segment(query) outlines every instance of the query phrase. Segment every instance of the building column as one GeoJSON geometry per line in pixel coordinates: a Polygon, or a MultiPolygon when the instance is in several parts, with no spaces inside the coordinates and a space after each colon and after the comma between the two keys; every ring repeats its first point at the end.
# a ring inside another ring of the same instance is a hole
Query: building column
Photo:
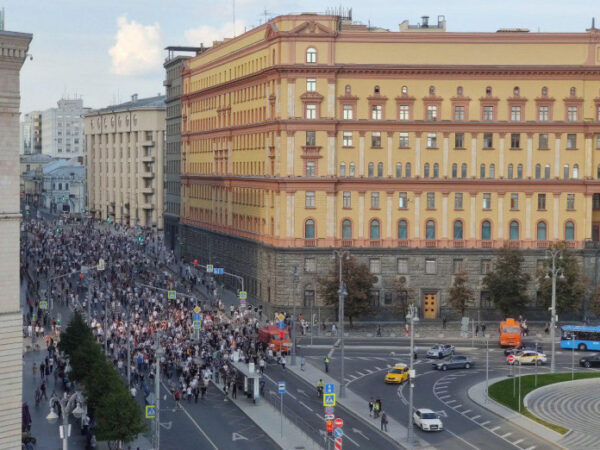
{"type": "Polygon", "coordinates": [[[585,135],[585,169],[584,174],[585,178],[589,179],[594,177],[593,167],[592,152],[592,140],[593,134],[587,133],[585,135]]]}
{"type": "Polygon", "coordinates": [[[442,166],[443,164],[442,173],[443,177],[447,178],[449,176],[448,171],[449,143],[449,134],[451,133],[445,132],[443,134],[443,161],[442,166]]]}
{"type": "Polygon", "coordinates": [[[533,176],[533,133],[527,133],[527,177],[532,178],[533,176]]]}
{"type": "Polygon", "coordinates": [[[477,176],[477,133],[474,133],[470,136],[472,136],[471,141],[471,177],[476,178],[477,176]]]}
{"type": "MultiPolygon", "coordinates": [[[[269,191],[265,191],[265,200],[264,204],[265,204],[264,210],[265,228],[265,234],[267,235],[271,235],[273,231],[272,229],[271,231],[271,226],[269,212],[270,214],[270,193],[269,191]]],[[[232,198],[231,192],[230,193],[230,198],[231,196],[232,198]]],[[[231,198],[229,203],[231,204],[231,198]]]]}
{"type": "Polygon", "coordinates": [[[327,113],[329,118],[335,118],[335,87],[336,89],[335,79],[329,79],[328,82],[327,108],[327,113]]]}
{"type": "Polygon", "coordinates": [[[275,161],[274,165],[275,167],[275,171],[274,176],[280,176],[281,172],[281,162],[280,158],[281,146],[281,141],[280,132],[277,132],[276,136],[275,137],[275,161]]]}
{"type": "Polygon", "coordinates": [[[386,191],[387,198],[386,211],[386,218],[387,222],[386,227],[386,238],[390,240],[390,243],[393,238],[392,231],[392,221],[393,205],[393,201],[394,191],[386,191]]]}
{"type": "Polygon", "coordinates": [[[592,236],[592,210],[593,204],[592,200],[593,198],[592,194],[585,194],[584,198],[585,206],[585,219],[583,225],[583,230],[576,230],[576,239],[580,241],[586,240],[590,240],[592,236]]]}
{"type": "Polygon", "coordinates": [[[359,163],[359,171],[358,175],[361,176],[365,176],[365,133],[364,131],[360,131],[359,142],[359,157],[358,155],[359,163]]]}
{"type": "MultiPolygon", "coordinates": [[[[227,199],[227,226],[230,227],[232,226],[232,188],[228,187],[226,191],[227,199]]],[[[265,202],[265,211],[268,211],[268,195],[265,202]]],[[[267,225],[267,230],[268,228],[268,220],[266,221],[267,225]]]]}
{"type": "Polygon", "coordinates": [[[265,98],[266,110],[266,118],[269,119],[271,118],[271,111],[270,92],[270,83],[266,83],[266,94],[265,98]]]}
{"type": "Polygon", "coordinates": [[[442,192],[442,238],[444,239],[448,239],[448,198],[449,192],[442,192]]]}
{"type": "Polygon", "coordinates": [[[334,176],[336,173],[337,158],[336,145],[336,131],[328,132],[328,140],[327,159],[328,163],[327,168],[327,176],[334,176]]]}
{"type": "Polygon", "coordinates": [[[365,236],[364,229],[364,220],[365,198],[365,191],[359,191],[358,194],[359,205],[358,214],[358,238],[362,240],[365,236]]]}
{"type": "Polygon", "coordinates": [[[288,119],[292,119],[296,117],[295,108],[295,79],[291,78],[288,78],[287,81],[288,93],[287,91],[288,103],[288,109],[287,113],[288,115],[288,119]]]}
{"type": "Polygon", "coordinates": [[[502,178],[505,176],[505,169],[506,171],[505,164],[505,134],[500,132],[499,137],[499,177],[502,178]]]}
{"type": "Polygon", "coordinates": [[[287,218],[287,237],[293,240],[295,236],[295,192],[288,192],[287,195],[286,216],[287,218]]]}
{"type": "MultiPolygon", "coordinates": [[[[264,157],[265,163],[265,175],[269,175],[274,176],[274,174],[271,168],[269,153],[270,144],[271,142],[269,134],[266,134],[265,139],[265,147],[264,151],[265,151],[264,157]]],[[[230,159],[233,155],[231,154],[230,159]]]]}
{"type": "Polygon", "coordinates": [[[414,198],[414,210],[415,208],[414,217],[414,238],[417,239],[421,239],[420,230],[420,208],[421,192],[416,191],[418,192],[414,192],[415,197],[414,198]]]}
{"type": "Polygon", "coordinates": [[[274,234],[276,238],[280,238],[281,237],[280,230],[280,223],[281,215],[280,211],[281,197],[282,193],[276,192],[275,195],[275,207],[274,234]]]}
{"type": "Polygon", "coordinates": [[[393,165],[392,161],[393,149],[392,147],[393,143],[393,134],[394,133],[390,132],[388,133],[387,134],[387,175],[390,177],[394,176],[393,175],[393,165]]]}
{"type": "Polygon", "coordinates": [[[274,115],[278,118],[281,117],[281,87],[280,85],[281,81],[277,81],[275,87],[275,95],[276,99],[275,104],[275,110],[276,114],[274,115]]]}
{"type": "Polygon", "coordinates": [[[525,227],[525,237],[527,240],[531,240],[532,233],[531,232],[531,219],[532,197],[532,193],[527,193],[525,194],[526,198],[526,205],[525,216],[526,220],[525,227]]]}
{"type": "Polygon", "coordinates": [[[336,215],[337,210],[336,206],[337,194],[336,192],[327,192],[326,207],[327,220],[326,233],[326,240],[328,243],[328,245],[334,245],[335,243],[336,232],[337,214],[336,215]]]}
{"type": "Polygon", "coordinates": [[[552,223],[553,232],[552,232],[554,241],[559,239],[559,219],[560,197],[561,193],[553,193],[553,225],[552,223]]]}
{"type": "Polygon", "coordinates": [[[420,176],[421,172],[421,132],[416,132],[418,133],[415,133],[416,138],[415,147],[415,159],[414,176],[416,177],[420,176]]]}
{"type": "MultiPolygon", "coordinates": [[[[504,238],[503,232],[504,230],[504,221],[503,223],[504,215],[504,200],[505,192],[498,192],[498,201],[497,214],[498,212],[497,221],[496,232],[498,239],[503,240],[504,238]]],[[[492,233],[496,230],[492,229],[492,233]]],[[[493,235],[492,238],[493,240],[493,235]]]]}
{"type": "Polygon", "coordinates": [[[470,193],[470,234],[469,238],[472,240],[476,240],[476,194],[474,193],[470,193]]]}
{"type": "Polygon", "coordinates": [[[288,131],[287,133],[286,148],[287,176],[294,176],[294,147],[295,143],[294,142],[294,131],[288,131]]]}
{"type": "Polygon", "coordinates": [[[560,145],[561,133],[555,133],[555,172],[555,176],[556,178],[560,178],[561,163],[560,158],[560,145]]]}

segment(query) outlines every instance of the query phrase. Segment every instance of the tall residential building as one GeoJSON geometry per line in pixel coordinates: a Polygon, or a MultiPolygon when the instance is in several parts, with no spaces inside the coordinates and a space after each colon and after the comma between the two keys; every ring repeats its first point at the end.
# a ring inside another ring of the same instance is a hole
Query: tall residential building
{"type": "MultiPolygon", "coordinates": [[[[426,27],[403,25],[398,33],[354,23],[350,19],[332,15],[304,14],[281,16],[186,61],[184,76],[182,144],[182,228],[188,257],[218,264],[244,277],[250,293],[278,307],[290,304],[290,298],[307,307],[314,302],[318,278],[332,266],[332,248],[344,247],[368,265],[377,278],[370,300],[377,307],[391,306],[398,301],[397,282],[402,281],[412,290],[424,319],[452,313],[447,301],[455,273],[466,271],[477,298],[474,307],[491,314],[494,310],[481,281],[490,268],[497,249],[507,244],[525,251],[525,269],[533,275],[548,248],[554,241],[565,241],[576,253],[592,283],[598,283],[595,249],[600,239],[600,30],[593,28],[581,33],[532,33],[518,29],[489,33],[445,32],[445,21],[426,27]],[[294,296],[293,265],[299,269],[298,290],[294,296]]],[[[536,287],[533,281],[528,289],[535,300],[536,287]]]]}
{"type": "Polygon", "coordinates": [[[0,198],[0,386],[0,449],[21,449],[21,427],[23,352],[22,326],[23,321],[20,305],[19,259],[20,255],[20,224],[21,216],[19,204],[19,140],[20,70],[23,64],[32,38],[31,34],[6,31],[0,30],[0,108],[0,182],[2,186],[2,194],[0,198]]]}
{"type": "Polygon", "coordinates": [[[20,125],[20,153],[24,155],[37,154],[42,153],[42,115],[41,111],[34,111],[24,115],[23,120],[20,125]]]}
{"type": "Polygon", "coordinates": [[[180,181],[181,149],[181,118],[182,68],[183,62],[190,57],[189,53],[193,52],[197,55],[206,49],[202,47],[171,46],[166,48],[168,55],[165,61],[164,66],[166,73],[164,84],[166,88],[166,148],[164,153],[165,181],[164,233],[166,247],[179,253],[180,181]]]}
{"type": "Polygon", "coordinates": [[[57,103],[57,107],[48,109],[42,112],[42,152],[56,158],[61,158],[70,159],[74,157],[83,156],[85,148],[84,144],[83,121],[83,116],[89,112],[91,108],[83,107],[83,99],[66,99],[62,98],[57,103]]]}
{"type": "Polygon", "coordinates": [[[164,177],[163,159],[165,135],[165,96],[140,99],[134,94],[131,101],[92,111],[85,115],[84,120],[86,144],[86,172],[89,211],[97,218],[107,219],[109,217],[119,223],[163,229],[164,177]]]}

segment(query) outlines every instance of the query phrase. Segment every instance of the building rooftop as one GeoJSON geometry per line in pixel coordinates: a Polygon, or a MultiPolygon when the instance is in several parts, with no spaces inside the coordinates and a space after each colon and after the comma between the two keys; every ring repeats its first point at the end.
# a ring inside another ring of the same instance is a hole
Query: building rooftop
{"type": "Polygon", "coordinates": [[[38,153],[39,154],[24,155],[20,156],[23,163],[42,163],[49,162],[53,159],[50,155],[46,154],[38,153]]]}
{"type": "Polygon", "coordinates": [[[111,105],[104,108],[89,111],[86,115],[90,115],[107,113],[130,110],[143,109],[165,109],[165,95],[158,95],[154,97],[139,99],[137,94],[133,94],[130,101],[114,105],[111,105]]]}

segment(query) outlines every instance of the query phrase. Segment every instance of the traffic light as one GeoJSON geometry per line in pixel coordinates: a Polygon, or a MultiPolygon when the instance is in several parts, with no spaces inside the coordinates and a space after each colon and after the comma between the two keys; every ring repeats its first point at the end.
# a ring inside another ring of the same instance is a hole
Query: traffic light
{"type": "Polygon", "coordinates": [[[64,203],[65,199],[65,196],[62,196],[62,200],[64,203]]]}
{"type": "Polygon", "coordinates": [[[26,215],[29,215],[30,213],[30,211],[28,210],[26,210],[26,215]]]}
{"type": "Polygon", "coordinates": [[[139,236],[138,237],[138,242],[142,242],[143,239],[141,235],[139,236]]]}
{"type": "Polygon", "coordinates": [[[284,332],[282,331],[280,331],[279,336],[281,340],[284,338],[284,332]]]}
{"type": "Polygon", "coordinates": [[[83,274],[81,272],[79,275],[79,279],[82,279],[83,278],[83,274]]]}
{"type": "Polygon", "coordinates": [[[196,259],[194,259],[193,264],[196,265],[198,264],[198,260],[196,259]]]}
{"type": "Polygon", "coordinates": [[[57,227],[56,230],[57,233],[60,233],[60,227],[57,227]]]}
{"type": "Polygon", "coordinates": [[[59,316],[57,319],[57,323],[59,326],[61,322],[61,318],[59,316]]]}
{"type": "Polygon", "coordinates": [[[333,421],[327,421],[326,424],[326,428],[328,433],[333,433],[333,421]]]}
{"type": "Polygon", "coordinates": [[[111,216],[107,217],[107,223],[110,223],[110,217],[111,216]]]}

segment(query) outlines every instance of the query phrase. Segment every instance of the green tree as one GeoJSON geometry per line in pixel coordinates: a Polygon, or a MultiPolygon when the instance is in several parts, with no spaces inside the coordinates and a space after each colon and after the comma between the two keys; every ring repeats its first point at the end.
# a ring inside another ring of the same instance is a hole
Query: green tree
{"type": "MultiPolygon", "coordinates": [[[[349,319],[351,328],[353,325],[353,318],[371,313],[375,310],[369,301],[369,294],[375,281],[375,276],[371,274],[367,265],[359,263],[353,256],[351,256],[343,261],[342,276],[348,294],[345,299],[344,306],[344,310],[345,316],[349,319]]],[[[327,276],[318,280],[320,292],[326,303],[335,307],[337,312],[339,301],[339,259],[336,263],[327,276]]]]}
{"type": "Polygon", "coordinates": [[[460,313],[463,318],[468,305],[472,303],[474,299],[474,292],[468,285],[468,279],[467,275],[464,271],[455,275],[453,284],[450,289],[448,301],[452,307],[460,313]]]}
{"type": "Polygon", "coordinates": [[[95,342],[93,334],[83,318],[79,313],[75,313],[69,324],[61,334],[61,338],[58,346],[59,350],[64,352],[68,355],[71,356],[75,349],[89,342],[95,342]]]}
{"type": "Polygon", "coordinates": [[[598,317],[600,317],[600,285],[599,285],[590,296],[589,303],[589,310],[598,317]]]}
{"type": "Polygon", "coordinates": [[[393,290],[395,294],[396,301],[392,307],[394,314],[399,315],[404,321],[408,312],[408,306],[414,299],[415,294],[414,289],[408,286],[405,276],[401,276],[395,280],[393,284],[393,290]]]}
{"type": "MultiPolygon", "coordinates": [[[[556,297],[557,313],[574,312],[580,308],[586,289],[586,280],[582,273],[579,265],[571,251],[569,251],[564,242],[553,245],[553,248],[560,251],[559,255],[556,259],[556,263],[562,271],[563,276],[556,277],[556,297]]],[[[552,289],[552,285],[551,268],[552,262],[549,257],[540,268],[537,273],[538,279],[540,300],[546,308],[551,307],[552,289]],[[547,279],[545,275],[549,275],[547,279]]]]}
{"type": "Polygon", "coordinates": [[[523,258],[521,251],[519,249],[506,247],[499,249],[495,262],[494,270],[486,275],[483,280],[483,284],[485,288],[489,293],[490,297],[496,306],[504,315],[519,314],[525,310],[528,300],[526,293],[527,285],[530,280],[530,276],[522,270],[523,258]]]}

